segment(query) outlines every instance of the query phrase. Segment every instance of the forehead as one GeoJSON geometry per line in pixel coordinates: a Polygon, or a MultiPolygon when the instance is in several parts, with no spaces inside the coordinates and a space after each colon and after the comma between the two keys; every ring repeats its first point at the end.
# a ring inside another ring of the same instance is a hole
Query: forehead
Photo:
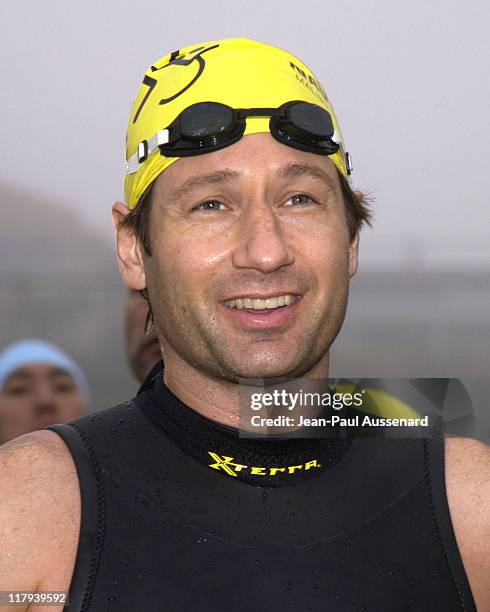
{"type": "Polygon", "coordinates": [[[327,176],[336,190],[340,190],[340,185],[334,164],[325,156],[298,150],[280,143],[273,138],[270,133],[258,133],[244,136],[237,143],[215,152],[194,156],[182,158],[164,171],[155,181],[154,187],[155,193],[168,193],[179,188],[191,178],[197,175],[205,175],[226,170],[229,178],[241,178],[249,180],[267,180],[284,177],[279,171],[288,165],[307,166],[317,170],[327,176]]]}
{"type": "Polygon", "coordinates": [[[44,378],[51,379],[61,376],[71,376],[67,371],[51,364],[34,363],[21,366],[12,372],[7,379],[7,381],[18,380],[33,381],[44,378]]]}

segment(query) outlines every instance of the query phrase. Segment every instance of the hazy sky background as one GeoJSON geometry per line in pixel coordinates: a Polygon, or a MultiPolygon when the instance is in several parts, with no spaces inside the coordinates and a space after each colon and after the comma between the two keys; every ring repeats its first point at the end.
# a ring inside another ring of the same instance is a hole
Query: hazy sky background
{"type": "MultiPolygon", "coordinates": [[[[81,217],[108,240],[113,235],[109,208],[114,200],[122,197],[123,157],[125,128],[131,104],[147,66],[165,54],[187,45],[225,37],[244,36],[283,47],[302,59],[319,77],[336,109],[355,168],[354,186],[372,192],[376,199],[375,231],[363,234],[361,262],[364,267],[408,267],[413,269],[466,268],[488,270],[490,261],[488,174],[490,133],[488,72],[490,17],[489,0],[462,2],[451,0],[430,1],[356,0],[347,3],[305,0],[297,3],[276,0],[237,2],[219,0],[171,2],[114,0],[76,2],[64,0],[19,0],[0,3],[1,133],[2,157],[0,183],[80,212],[81,217]]],[[[2,199],[2,210],[8,209],[8,202],[2,199]]]]}

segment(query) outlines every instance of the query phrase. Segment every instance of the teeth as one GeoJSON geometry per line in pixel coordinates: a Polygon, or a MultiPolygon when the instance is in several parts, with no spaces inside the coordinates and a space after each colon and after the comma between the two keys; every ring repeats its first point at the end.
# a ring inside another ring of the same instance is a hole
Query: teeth
{"type": "Polygon", "coordinates": [[[226,301],[225,303],[228,307],[240,309],[244,308],[257,310],[272,309],[292,304],[294,300],[294,296],[290,294],[287,294],[273,298],[263,299],[254,298],[256,299],[246,298],[226,301]]]}

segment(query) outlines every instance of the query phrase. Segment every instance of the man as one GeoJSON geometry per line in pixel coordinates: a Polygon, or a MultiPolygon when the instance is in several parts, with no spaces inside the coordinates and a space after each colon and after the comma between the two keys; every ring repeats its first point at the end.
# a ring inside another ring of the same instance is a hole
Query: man
{"type": "Polygon", "coordinates": [[[2,444],[26,433],[41,429],[53,423],[66,423],[86,414],[89,395],[88,386],[84,374],[73,360],[57,347],[50,343],[35,339],[27,339],[10,344],[0,354],[0,443],[2,444]]]}
{"type": "Polygon", "coordinates": [[[125,310],[124,324],[125,330],[125,337],[128,363],[136,379],[142,383],[153,365],[161,359],[161,351],[157,336],[154,330],[150,328],[147,324],[148,307],[147,303],[139,291],[129,289],[125,310]]]}
{"type": "Polygon", "coordinates": [[[341,327],[345,312],[350,278],[357,270],[359,229],[368,212],[354,196],[346,179],[351,167],[331,105],[313,74],[302,62],[282,50],[244,39],[230,39],[177,50],[150,67],[131,112],[127,142],[126,203],[113,206],[120,270],[130,289],[145,292],[166,365],[153,367],[135,400],[74,423],[19,439],[2,451],[2,489],[13,491],[0,517],[4,555],[0,572],[2,589],[70,590],[71,610],[464,610],[489,610],[488,497],[489,451],[472,440],[447,440],[438,437],[400,440],[290,437],[247,439],[237,434],[241,381],[328,377],[329,349],[341,327]]]}

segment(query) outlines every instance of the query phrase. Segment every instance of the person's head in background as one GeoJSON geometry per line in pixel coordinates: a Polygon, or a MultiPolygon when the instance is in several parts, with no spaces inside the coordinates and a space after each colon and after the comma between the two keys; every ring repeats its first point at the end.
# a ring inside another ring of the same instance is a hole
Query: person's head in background
{"type": "Polygon", "coordinates": [[[129,365],[134,375],[139,382],[143,382],[144,379],[153,365],[161,358],[161,351],[156,332],[145,333],[146,322],[148,313],[148,305],[146,301],[139,291],[129,289],[125,312],[125,333],[127,357],[129,365]]]}
{"type": "Polygon", "coordinates": [[[74,361],[56,346],[45,341],[34,339],[27,339],[10,344],[0,354],[0,444],[32,431],[40,429],[54,423],[65,423],[83,416],[87,411],[89,400],[89,389],[84,374],[74,361]]]}

